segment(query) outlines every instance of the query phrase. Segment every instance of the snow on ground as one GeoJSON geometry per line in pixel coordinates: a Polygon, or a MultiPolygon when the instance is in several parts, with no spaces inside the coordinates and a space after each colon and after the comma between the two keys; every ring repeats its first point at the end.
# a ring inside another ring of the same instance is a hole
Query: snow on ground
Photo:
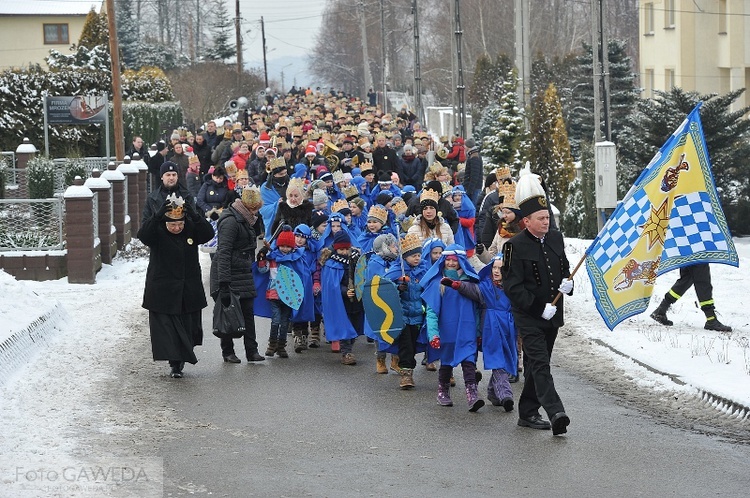
{"type": "MultiPolygon", "coordinates": [[[[107,433],[107,423],[123,423],[108,418],[107,407],[97,403],[97,384],[115,378],[112,359],[130,355],[126,362],[142,362],[130,343],[148,340],[146,313],[140,307],[147,263],[143,258],[131,260],[117,258],[114,265],[104,265],[94,285],[69,285],[66,279],[44,282],[17,282],[0,271],[0,287],[3,297],[0,303],[0,339],[25,328],[44,312],[57,306],[64,310],[50,335],[49,344],[14,372],[0,387],[0,455],[33,454],[41,457],[79,452],[76,436],[87,432],[107,433]]],[[[737,239],[742,269],[721,265],[712,265],[715,298],[721,321],[735,328],[731,334],[715,333],[703,330],[704,316],[694,304],[695,296],[691,289],[672,309],[670,315],[676,324],[670,328],[658,325],[645,314],[631,318],[610,332],[596,311],[587,274],[583,269],[575,276],[576,293],[566,300],[566,329],[575,333],[559,339],[580,356],[578,362],[592,362],[586,358],[607,355],[607,363],[623,370],[623,375],[635,379],[645,390],[695,393],[701,389],[746,407],[750,406],[750,351],[748,347],[748,325],[750,314],[750,298],[741,276],[750,259],[750,239],[737,239]],[[668,377],[654,373],[600,345],[606,345],[646,365],[686,382],[688,386],[675,385],[668,377]],[[576,338],[581,335],[601,344],[590,346],[576,338]]],[[[569,239],[568,255],[573,265],[579,260],[589,242],[569,239]]],[[[658,278],[654,296],[661,298],[677,277],[675,272],[658,278]]],[[[208,267],[208,255],[201,255],[204,272],[208,267]]],[[[128,421],[130,428],[137,428],[138,420],[128,421]]]]}

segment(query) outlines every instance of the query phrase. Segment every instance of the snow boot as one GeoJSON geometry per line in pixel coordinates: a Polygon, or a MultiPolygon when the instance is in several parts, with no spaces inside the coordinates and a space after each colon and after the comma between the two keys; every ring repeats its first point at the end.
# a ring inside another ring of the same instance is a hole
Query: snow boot
{"type": "Polygon", "coordinates": [[[391,360],[390,369],[398,373],[400,372],[399,363],[399,356],[394,354],[391,355],[391,360]]]}
{"type": "Polygon", "coordinates": [[[439,405],[449,407],[454,406],[450,396],[450,385],[446,383],[439,383],[438,388],[437,401],[439,405]]]}
{"type": "Polygon", "coordinates": [[[269,339],[268,345],[267,349],[265,353],[265,356],[269,357],[273,357],[275,355],[277,347],[277,341],[274,339],[269,339]]]}
{"type": "Polygon", "coordinates": [[[285,340],[280,340],[277,342],[276,351],[280,358],[289,358],[288,352],[286,351],[285,347],[287,343],[288,342],[284,339],[285,340]]]}
{"type": "Polygon", "coordinates": [[[376,357],[376,372],[379,374],[386,374],[388,373],[388,369],[386,363],[386,358],[384,353],[382,356],[378,355],[376,357]]]}
{"type": "Polygon", "coordinates": [[[320,326],[316,327],[311,327],[310,331],[308,347],[313,349],[320,348],[320,326]]]}
{"type": "Polygon", "coordinates": [[[714,306],[711,304],[700,307],[706,316],[706,322],[703,329],[722,332],[731,332],[732,328],[720,322],[716,316],[714,306]]]}
{"type": "Polygon", "coordinates": [[[492,387],[493,397],[491,400],[488,393],[488,397],[494,406],[503,406],[506,412],[512,411],[514,404],[512,391],[510,385],[508,373],[501,369],[496,369],[492,371],[492,376],[489,383],[492,387]]]}
{"type": "Polygon", "coordinates": [[[465,389],[470,413],[471,412],[475,412],[484,406],[485,402],[479,396],[478,391],[478,387],[476,383],[469,384],[465,384],[465,389]]]}
{"type": "Polygon", "coordinates": [[[413,380],[413,369],[400,369],[399,372],[400,378],[400,382],[399,387],[403,390],[407,390],[415,387],[415,384],[413,380]]]}

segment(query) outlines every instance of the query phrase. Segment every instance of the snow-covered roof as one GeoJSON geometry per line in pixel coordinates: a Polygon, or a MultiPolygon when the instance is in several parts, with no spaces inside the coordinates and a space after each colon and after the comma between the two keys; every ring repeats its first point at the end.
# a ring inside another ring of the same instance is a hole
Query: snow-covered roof
{"type": "Polygon", "coordinates": [[[0,0],[0,15],[86,15],[92,8],[97,12],[101,11],[103,2],[98,2],[90,0],[68,0],[64,1],[46,0],[27,0],[23,1],[11,0],[0,0]]]}

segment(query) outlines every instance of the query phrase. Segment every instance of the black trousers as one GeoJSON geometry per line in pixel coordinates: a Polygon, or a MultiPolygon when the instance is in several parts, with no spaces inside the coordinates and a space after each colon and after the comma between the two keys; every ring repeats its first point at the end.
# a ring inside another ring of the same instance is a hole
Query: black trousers
{"type": "Polygon", "coordinates": [[[416,345],[420,330],[421,325],[410,325],[408,324],[404,326],[398,340],[399,368],[408,369],[414,369],[416,366],[415,353],[416,355],[416,345]]]}
{"type": "Polygon", "coordinates": [[[712,287],[709,263],[701,263],[680,268],[680,277],[671,288],[667,295],[671,295],[675,301],[684,295],[684,294],[691,286],[695,286],[695,290],[699,303],[703,306],[707,304],[712,305],[712,287]]]}
{"type": "Polygon", "coordinates": [[[564,410],[562,402],[555,388],[550,366],[551,355],[558,331],[555,327],[544,328],[536,327],[519,327],[519,332],[523,342],[524,362],[524,379],[525,383],[519,401],[519,417],[524,418],[529,418],[539,413],[539,408],[543,407],[549,417],[564,410]]]}
{"type": "MultiPolygon", "coordinates": [[[[258,345],[256,339],[256,334],[254,318],[253,303],[253,299],[249,298],[241,298],[240,303],[241,310],[245,321],[245,325],[246,329],[245,334],[242,338],[244,343],[246,357],[249,358],[258,351],[258,345]]],[[[233,339],[224,337],[220,339],[222,354],[225,357],[235,353],[233,339]]]]}

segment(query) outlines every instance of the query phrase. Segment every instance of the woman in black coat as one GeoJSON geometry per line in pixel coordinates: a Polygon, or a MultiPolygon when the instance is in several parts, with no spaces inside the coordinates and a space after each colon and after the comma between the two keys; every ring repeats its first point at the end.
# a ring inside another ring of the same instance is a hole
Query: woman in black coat
{"type": "Polygon", "coordinates": [[[162,207],[141,225],[137,237],[151,249],[142,306],[149,310],[149,322],[153,359],[169,361],[172,377],[181,379],[184,362],[195,364],[197,359],[193,350],[194,346],[202,344],[203,334],[201,316],[201,311],[207,304],[202,282],[201,269],[198,257],[198,245],[209,241],[213,236],[213,229],[204,217],[198,214],[190,201],[184,203],[181,209],[178,205],[182,198],[170,197],[162,207]]]}
{"type": "MultiPolygon", "coordinates": [[[[253,299],[257,296],[253,278],[252,269],[257,244],[258,212],[262,204],[260,193],[256,187],[249,187],[243,190],[242,196],[225,209],[218,221],[218,243],[216,252],[211,264],[210,281],[210,292],[214,300],[228,301],[231,292],[239,295],[241,309],[245,322],[245,333],[243,337],[247,361],[262,361],[266,359],[258,353],[254,320],[253,299]]],[[[235,355],[233,338],[221,337],[222,356],[225,362],[238,363],[242,361],[235,355]]]]}

